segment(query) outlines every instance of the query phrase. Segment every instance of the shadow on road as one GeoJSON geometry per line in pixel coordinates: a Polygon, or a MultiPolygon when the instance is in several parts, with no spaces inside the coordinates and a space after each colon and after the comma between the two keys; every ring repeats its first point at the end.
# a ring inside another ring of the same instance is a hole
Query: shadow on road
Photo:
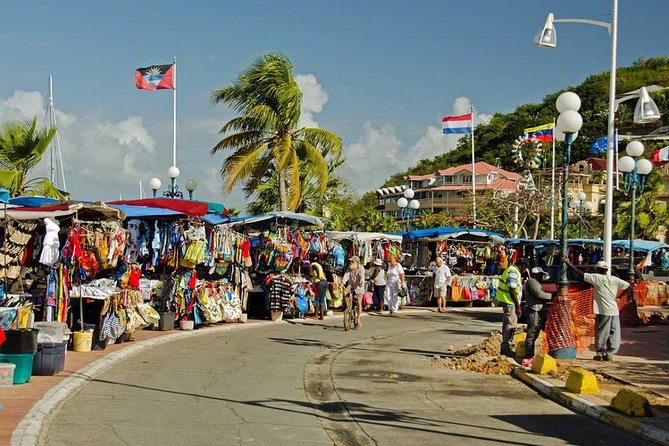
{"type": "Polygon", "coordinates": [[[359,403],[334,401],[320,402],[297,401],[286,399],[274,398],[250,400],[237,400],[207,395],[144,386],[101,379],[91,379],[84,375],[79,375],[91,382],[127,387],[193,398],[212,400],[226,403],[243,405],[304,415],[317,416],[339,424],[343,427],[368,424],[388,428],[423,432],[459,438],[466,440],[492,441],[496,444],[515,445],[525,445],[529,443],[500,439],[506,433],[513,435],[521,434],[537,437],[537,442],[532,444],[541,444],[540,436],[559,437],[574,445],[590,445],[576,435],[569,432],[578,415],[530,415],[498,416],[492,417],[509,424],[509,428],[502,428],[445,420],[437,420],[414,416],[405,410],[381,408],[359,403]],[[456,432],[448,428],[456,426],[475,429],[480,433],[476,435],[456,432]]]}

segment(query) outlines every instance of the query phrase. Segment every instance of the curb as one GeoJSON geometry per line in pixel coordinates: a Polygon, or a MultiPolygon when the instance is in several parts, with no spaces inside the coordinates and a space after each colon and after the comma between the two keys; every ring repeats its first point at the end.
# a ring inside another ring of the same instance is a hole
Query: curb
{"type": "Polygon", "coordinates": [[[646,440],[650,440],[659,444],[669,446],[669,431],[648,423],[646,419],[627,416],[608,408],[608,403],[602,400],[602,404],[598,404],[581,397],[577,394],[565,391],[563,387],[557,386],[537,375],[529,372],[522,368],[518,367],[511,372],[514,377],[543,395],[575,411],[593,418],[646,440]]]}
{"type": "Polygon", "coordinates": [[[253,323],[239,324],[232,324],[202,329],[191,332],[179,332],[149,339],[109,354],[95,361],[59,382],[51,388],[35,403],[26,416],[22,419],[13,432],[10,443],[11,446],[36,446],[41,444],[43,429],[52,414],[63,404],[78,393],[82,386],[100,374],[108,368],[147,349],[166,343],[178,340],[227,331],[249,329],[249,328],[281,323],[281,321],[262,321],[253,323]]]}

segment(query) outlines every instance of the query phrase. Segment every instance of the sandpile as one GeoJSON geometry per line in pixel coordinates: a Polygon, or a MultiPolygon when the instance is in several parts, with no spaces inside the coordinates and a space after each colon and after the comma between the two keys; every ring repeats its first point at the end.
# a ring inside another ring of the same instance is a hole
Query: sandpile
{"type": "Polygon", "coordinates": [[[433,360],[441,362],[440,366],[454,370],[474,371],[478,373],[500,375],[511,374],[513,367],[500,352],[502,337],[500,332],[492,332],[488,338],[478,344],[472,345],[468,345],[463,348],[456,350],[450,346],[446,353],[446,358],[442,359],[439,355],[434,355],[433,360]]]}

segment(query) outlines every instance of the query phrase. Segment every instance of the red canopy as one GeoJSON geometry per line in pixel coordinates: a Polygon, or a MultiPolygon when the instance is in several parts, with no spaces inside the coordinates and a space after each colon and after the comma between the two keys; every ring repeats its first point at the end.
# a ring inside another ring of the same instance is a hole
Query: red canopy
{"type": "Polygon", "coordinates": [[[146,198],[148,199],[124,200],[109,202],[109,204],[129,205],[149,207],[172,210],[192,217],[200,217],[205,215],[208,211],[208,205],[205,203],[180,199],[162,198],[146,198]]]}

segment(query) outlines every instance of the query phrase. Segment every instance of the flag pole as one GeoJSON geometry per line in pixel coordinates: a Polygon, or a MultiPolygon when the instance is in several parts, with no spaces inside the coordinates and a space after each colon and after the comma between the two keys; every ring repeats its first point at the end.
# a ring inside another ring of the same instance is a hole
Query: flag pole
{"type": "Polygon", "coordinates": [[[554,241],[555,209],[555,157],[556,151],[555,134],[555,130],[556,124],[554,118],[553,123],[552,151],[552,158],[551,181],[551,210],[550,233],[550,239],[554,241]]]}
{"type": "Polygon", "coordinates": [[[177,114],[176,107],[177,102],[176,93],[177,89],[176,68],[176,57],[174,57],[173,62],[173,123],[173,161],[172,166],[176,166],[176,144],[177,146],[176,138],[177,130],[176,125],[177,127],[176,118],[177,114]]]}
{"type": "Polygon", "coordinates": [[[620,190],[620,186],[619,181],[620,178],[618,166],[618,159],[619,155],[618,150],[618,130],[616,127],[614,134],[614,139],[615,137],[614,143],[616,166],[616,190],[620,190]]]}
{"type": "Polygon", "coordinates": [[[474,133],[474,108],[472,105],[470,109],[471,115],[471,120],[472,128],[471,132],[472,156],[472,184],[473,200],[472,202],[473,224],[474,229],[476,226],[477,215],[476,214],[476,177],[475,166],[474,133]]]}

